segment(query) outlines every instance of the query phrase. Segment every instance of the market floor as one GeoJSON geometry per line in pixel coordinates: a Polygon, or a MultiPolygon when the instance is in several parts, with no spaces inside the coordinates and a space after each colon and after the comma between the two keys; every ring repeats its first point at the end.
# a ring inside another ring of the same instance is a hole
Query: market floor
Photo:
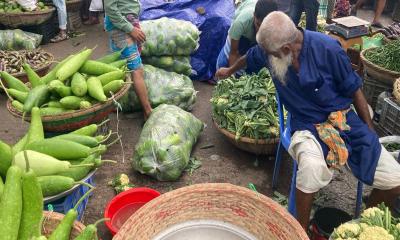
{"type": "MultiPolygon", "coordinates": [[[[111,159],[119,162],[114,165],[106,164],[95,173],[95,181],[96,189],[90,199],[83,218],[83,223],[90,224],[103,217],[105,205],[115,196],[114,190],[106,184],[116,175],[120,173],[127,173],[131,181],[136,187],[149,187],[163,193],[192,184],[211,182],[226,182],[246,187],[249,183],[253,183],[259,192],[272,197],[273,191],[271,187],[274,158],[265,156],[258,157],[237,149],[224,138],[213,125],[211,118],[211,107],[209,101],[211,97],[213,86],[204,83],[194,82],[195,87],[198,92],[197,101],[192,113],[207,125],[191,155],[202,161],[202,166],[191,174],[186,173],[176,182],[159,182],[149,177],[133,171],[130,164],[130,160],[132,156],[134,147],[139,138],[143,121],[142,114],[116,115],[115,113],[110,116],[110,128],[114,131],[118,130],[122,136],[123,148],[118,144],[111,147],[103,157],[103,159],[111,159]]],[[[62,59],[68,55],[76,52],[85,47],[94,48],[93,58],[97,58],[107,53],[107,37],[100,25],[80,29],[86,34],[60,43],[47,45],[42,48],[55,55],[56,60],[62,59]]],[[[333,206],[352,213],[355,206],[356,182],[349,172],[344,170],[338,173],[330,185],[321,191],[316,200],[318,205],[333,206]]],[[[5,106],[6,98],[4,94],[0,94],[0,123],[0,139],[10,144],[14,144],[27,130],[28,124],[10,115],[5,106]]],[[[286,195],[290,181],[291,171],[291,160],[286,156],[282,169],[277,190],[286,195]]],[[[112,237],[103,224],[99,228],[99,235],[102,239],[106,240],[112,237]]]]}

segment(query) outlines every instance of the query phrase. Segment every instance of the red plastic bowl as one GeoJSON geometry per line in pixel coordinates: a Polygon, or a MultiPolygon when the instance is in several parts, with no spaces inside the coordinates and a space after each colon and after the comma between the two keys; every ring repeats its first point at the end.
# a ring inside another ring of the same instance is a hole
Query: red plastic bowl
{"type": "MultiPolygon", "coordinates": [[[[110,219],[110,221],[106,221],[105,224],[112,234],[115,235],[119,229],[120,226],[116,226],[118,222],[118,218],[122,218],[121,214],[126,213],[130,215],[139,208],[156,197],[160,196],[160,193],[152,189],[142,187],[144,188],[134,188],[123,192],[114,197],[108,204],[105,210],[104,217],[110,219]],[[130,206],[136,208],[128,211],[130,206]],[[119,212],[117,211],[122,210],[119,212]]],[[[124,216],[126,221],[128,216],[124,216]]],[[[119,223],[121,223],[122,219],[119,223]]]]}

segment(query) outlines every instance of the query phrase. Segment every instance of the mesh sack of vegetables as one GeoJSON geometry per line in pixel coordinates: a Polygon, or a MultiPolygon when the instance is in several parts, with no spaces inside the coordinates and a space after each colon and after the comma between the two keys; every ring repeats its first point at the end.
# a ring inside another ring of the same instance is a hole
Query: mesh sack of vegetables
{"type": "Polygon", "coordinates": [[[192,69],[190,63],[190,56],[152,56],[150,57],[145,57],[144,56],[143,61],[145,64],[149,64],[156,67],[172,72],[175,72],[180,74],[184,74],[188,76],[192,75],[192,69]]]}
{"type": "Polygon", "coordinates": [[[152,114],[145,124],[141,133],[139,141],[135,147],[132,163],[134,169],[142,173],[156,178],[160,181],[173,181],[178,179],[189,162],[190,154],[193,146],[203,128],[203,123],[191,114],[175,106],[163,104],[153,110],[152,114]]]}
{"type": "Polygon", "coordinates": [[[277,106],[275,95],[275,88],[268,70],[264,67],[258,74],[248,75],[244,75],[239,78],[232,77],[224,80],[219,81],[215,89],[211,100],[212,108],[212,115],[214,120],[220,128],[226,129],[230,132],[234,133],[237,140],[241,137],[246,137],[256,139],[276,138],[279,134],[279,126],[277,106]]]}
{"type": "Polygon", "coordinates": [[[146,36],[146,41],[143,46],[142,53],[143,56],[161,56],[166,55],[170,56],[175,55],[189,55],[195,51],[198,47],[198,42],[200,33],[196,26],[188,21],[178,20],[164,17],[159,19],[144,21],[141,22],[141,27],[146,36]]]}
{"type": "MultiPolygon", "coordinates": [[[[147,89],[150,103],[154,108],[161,104],[172,104],[186,110],[191,110],[196,98],[196,92],[193,86],[193,84],[189,77],[174,72],[170,72],[148,65],[144,65],[144,79],[147,89]]],[[[140,110],[141,105],[132,87],[128,92],[129,93],[119,100],[123,112],[130,112],[140,110]]]]}
{"type": "Polygon", "coordinates": [[[40,43],[42,39],[42,36],[37,34],[25,32],[21,30],[17,29],[15,30],[0,30],[0,50],[32,50],[39,46],[40,43]]]}

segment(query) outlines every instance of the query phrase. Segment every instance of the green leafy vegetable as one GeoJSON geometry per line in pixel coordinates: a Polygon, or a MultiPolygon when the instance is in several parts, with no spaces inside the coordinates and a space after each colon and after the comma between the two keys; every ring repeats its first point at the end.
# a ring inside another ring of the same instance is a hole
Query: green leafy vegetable
{"type": "Polygon", "coordinates": [[[275,95],[275,88],[268,70],[264,68],[258,74],[250,75],[245,75],[238,78],[233,77],[219,81],[215,89],[211,100],[212,106],[212,115],[214,120],[218,126],[235,134],[237,140],[241,137],[247,137],[257,139],[276,138],[279,134],[279,126],[277,106],[275,95]]]}

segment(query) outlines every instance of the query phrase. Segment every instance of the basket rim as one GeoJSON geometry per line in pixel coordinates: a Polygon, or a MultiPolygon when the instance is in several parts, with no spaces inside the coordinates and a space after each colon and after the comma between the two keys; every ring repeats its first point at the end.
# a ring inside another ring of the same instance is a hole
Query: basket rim
{"type": "Polygon", "coordinates": [[[395,78],[400,77],[400,72],[392,71],[384,68],[375,64],[368,60],[365,56],[365,52],[369,50],[375,49],[377,47],[373,47],[371,48],[365,49],[360,52],[360,57],[361,59],[364,64],[365,65],[376,70],[383,71],[381,72],[387,73],[393,75],[394,75],[397,77],[395,78]]]}
{"type": "MultiPolygon", "coordinates": [[[[84,116],[90,113],[107,108],[108,107],[115,101],[113,99],[118,100],[126,94],[131,86],[131,81],[130,77],[126,77],[127,81],[125,82],[130,84],[125,84],[121,90],[120,88],[120,91],[114,95],[114,98],[108,98],[106,102],[102,103],[97,103],[87,109],[80,109],[70,112],[63,113],[55,115],[41,116],[42,122],[50,122],[67,119],[70,118],[74,118],[84,116]]],[[[6,105],[9,112],[14,116],[20,118],[22,118],[22,113],[15,109],[12,105],[10,99],[8,99],[6,105]]],[[[24,121],[30,121],[30,115],[25,115],[24,121]]],[[[128,73],[127,76],[129,76],[128,73]]]]}
{"type": "Polygon", "coordinates": [[[48,9],[37,11],[24,12],[14,13],[7,13],[9,12],[0,13],[0,17],[3,16],[9,17],[22,16],[28,16],[43,15],[54,12],[55,11],[55,7],[51,6],[48,6],[48,9]]]}
{"type": "Polygon", "coordinates": [[[263,194],[257,193],[247,188],[229,183],[201,183],[183,187],[163,194],[147,203],[136,211],[123,225],[113,239],[118,240],[125,239],[129,236],[132,236],[133,232],[132,226],[141,220],[143,216],[152,215],[157,215],[159,208],[164,202],[177,201],[179,205],[179,199],[192,194],[203,193],[204,197],[210,198],[209,192],[217,193],[221,195],[227,194],[231,195],[240,195],[258,202],[259,204],[273,209],[276,214],[280,215],[281,219],[291,225],[298,236],[302,239],[309,239],[301,226],[289,212],[277,203],[263,194]]]}
{"type": "Polygon", "coordinates": [[[217,123],[214,118],[212,118],[214,125],[222,134],[229,138],[238,142],[249,143],[249,144],[264,145],[276,144],[277,143],[281,140],[280,139],[279,137],[273,138],[261,139],[257,139],[246,137],[240,137],[239,140],[236,140],[235,138],[235,134],[231,132],[224,128],[220,127],[217,123]]]}
{"type": "MultiPolygon", "coordinates": [[[[53,211],[49,211],[43,210],[43,217],[42,228],[43,228],[48,219],[52,219],[61,221],[64,218],[65,214],[53,211]]],[[[86,227],[83,223],[77,220],[74,220],[72,228],[73,228],[79,232],[82,232],[86,227]]]]}
{"type": "MultiPolygon", "coordinates": [[[[55,59],[53,54],[50,53],[45,51],[50,57],[49,62],[48,64],[44,65],[41,67],[35,69],[35,68],[32,69],[36,72],[44,70],[49,68],[53,63],[54,59],[55,59]]],[[[17,72],[19,73],[10,74],[14,77],[19,78],[17,77],[27,76],[26,72],[17,72]]]]}

